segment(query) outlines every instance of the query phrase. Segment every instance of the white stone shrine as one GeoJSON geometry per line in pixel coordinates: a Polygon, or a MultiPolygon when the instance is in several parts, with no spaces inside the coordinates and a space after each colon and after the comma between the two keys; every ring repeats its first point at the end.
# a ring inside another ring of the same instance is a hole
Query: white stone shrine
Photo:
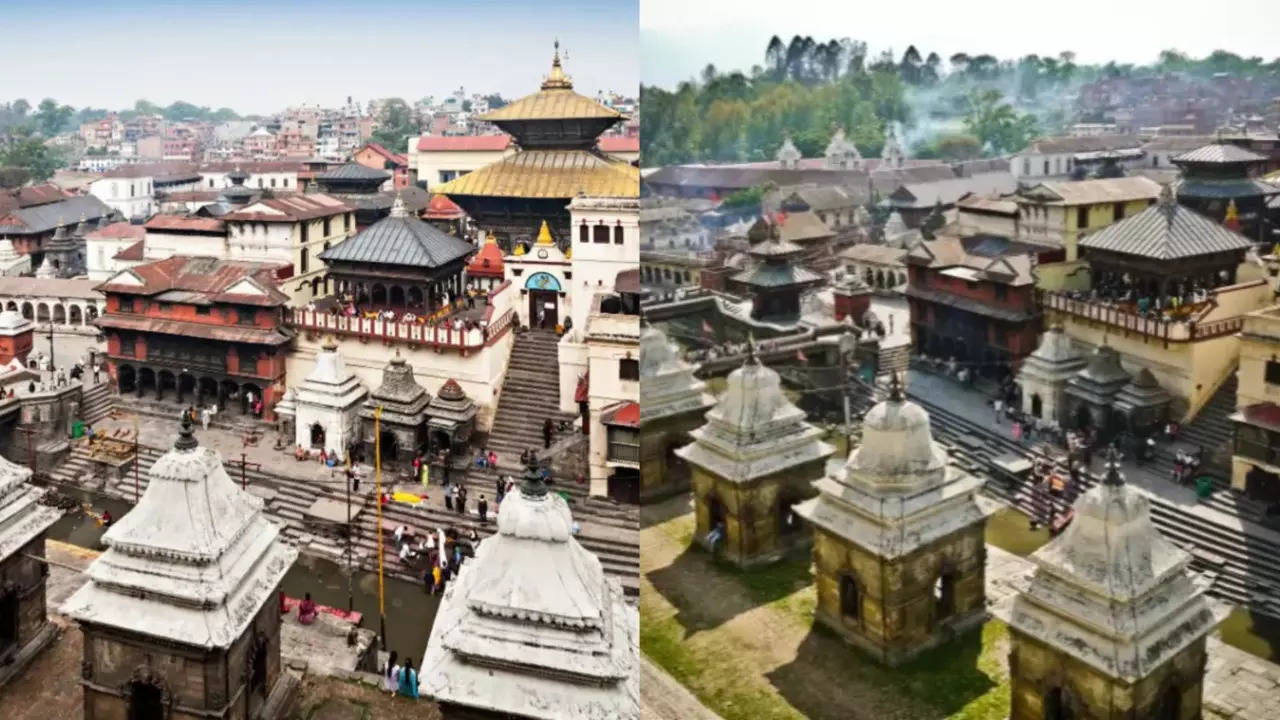
{"type": "Polygon", "coordinates": [[[61,611],[78,622],[84,635],[83,684],[87,717],[263,717],[266,708],[279,707],[278,693],[290,685],[280,667],[279,647],[280,609],[276,597],[280,583],[299,552],[283,540],[279,527],[266,517],[262,500],[239,488],[227,475],[218,452],[198,446],[190,423],[185,423],[174,448],[160,457],[149,471],[149,482],[137,506],[108,529],[102,540],[108,549],[87,568],[88,581],[65,602],[61,611]]]}
{"type": "Polygon", "coordinates": [[[367,390],[354,373],[346,367],[336,343],[330,338],[316,356],[315,365],[303,384],[295,390],[295,443],[304,448],[323,449],[329,454],[342,458],[348,446],[359,434],[359,411],[368,394],[367,390]]]}
{"type": "Polygon", "coordinates": [[[24,669],[37,653],[56,637],[58,631],[48,623],[45,610],[46,571],[43,565],[45,533],[61,516],[60,510],[39,504],[41,490],[29,484],[33,470],[0,456],[0,686],[24,669]]]}
{"type": "Polygon", "coordinates": [[[1065,427],[1068,423],[1065,413],[1064,391],[1069,380],[1085,367],[1087,361],[1083,353],[1075,347],[1071,338],[1064,333],[1061,324],[1053,324],[1042,336],[1039,346],[1024,360],[1016,378],[1021,391],[1022,412],[1043,420],[1056,422],[1065,427]]]}
{"type": "Polygon", "coordinates": [[[497,520],[498,532],[480,543],[474,558],[461,566],[460,573],[444,592],[421,666],[420,691],[440,704],[444,718],[534,718],[542,720],[634,720],[639,717],[638,610],[626,604],[620,584],[604,575],[599,560],[573,537],[571,512],[563,498],[549,491],[534,467],[529,467],[519,490],[511,492],[501,504],[497,520]]]}

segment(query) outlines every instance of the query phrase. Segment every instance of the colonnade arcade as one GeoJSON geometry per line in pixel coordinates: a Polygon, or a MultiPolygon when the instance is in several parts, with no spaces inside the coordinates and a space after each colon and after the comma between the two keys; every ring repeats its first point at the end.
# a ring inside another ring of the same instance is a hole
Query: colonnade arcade
{"type": "Polygon", "coordinates": [[[337,298],[350,298],[357,306],[380,308],[396,308],[433,310],[464,294],[462,273],[453,273],[429,281],[415,280],[397,281],[387,278],[360,278],[334,275],[331,282],[337,298]]]}
{"type": "Polygon", "coordinates": [[[25,319],[37,322],[51,322],[56,325],[84,326],[89,324],[100,315],[102,308],[91,302],[81,302],[46,300],[27,300],[21,301],[9,300],[4,303],[4,309],[18,311],[25,319]]]}
{"type": "Polygon", "coordinates": [[[255,399],[262,399],[264,387],[260,381],[241,381],[142,365],[118,363],[115,377],[118,394],[134,393],[138,398],[151,397],[160,401],[171,400],[179,405],[194,405],[199,407],[216,401],[220,413],[248,415],[250,411],[247,393],[252,393],[255,399]]]}

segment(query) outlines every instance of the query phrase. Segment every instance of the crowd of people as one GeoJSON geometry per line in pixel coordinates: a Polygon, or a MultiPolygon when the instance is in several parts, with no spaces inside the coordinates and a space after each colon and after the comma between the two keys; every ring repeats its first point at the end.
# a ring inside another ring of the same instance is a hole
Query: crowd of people
{"type": "MultiPolygon", "coordinates": [[[[457,311],[475,309],[478,301],[483,306],[487,301],[487,293],[472,287],[459,296],[450,292],[449,301],[430,308],[424,307],[413,309],[406,307],[395,309],[383,306],[371,308],[359,302],[349,294],[328,304],[328,313],[335,316],[356,317],[393,323],[419,325],[429,327],[445,327],[457,330],[467,330],[483,328],[486,323],[482,320],[465,320],[459,317],[450,317],[457,311]]],[[[314,312],[322,309],[315,301],[306,305],[306,310],[314,312]]]]}
{"type": "MultiPolygon", "coordinates": [[[[1065,293],[1071,299],[1095,302],[1132,312],[1141,317],[1169,321],[1189,321],[1196,307],[1208,302],[1211,289],[1200,281],[1180,281],[1172,284],[1164,295],[1143,287],[1126,274],[1112,274],[1100,278],[1091,289],[1084,291],[1069,291],[1065,293]]],[[[1225,270],[1220,272],[1218,279],[1222,285],[1229,281],[1229,276],[1225,270]]]]}

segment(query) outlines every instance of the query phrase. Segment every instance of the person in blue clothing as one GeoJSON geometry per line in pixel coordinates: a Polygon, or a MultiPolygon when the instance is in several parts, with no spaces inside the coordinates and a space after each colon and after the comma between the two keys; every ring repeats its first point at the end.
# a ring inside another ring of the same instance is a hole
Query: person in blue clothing
{"type": "Polygon", "coordinates": [[[411,657],[406,656],[404,660],[403,666],[399,674],[399,694],[413,699],[418,699],[418,686],[417,675],[413,668],[411,657]]]}

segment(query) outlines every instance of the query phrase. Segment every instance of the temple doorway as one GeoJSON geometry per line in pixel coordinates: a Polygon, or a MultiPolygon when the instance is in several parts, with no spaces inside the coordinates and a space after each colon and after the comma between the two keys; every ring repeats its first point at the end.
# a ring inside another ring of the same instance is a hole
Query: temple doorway
{"type": "Polygon", "coordinates": [[[634,468],[616,468],[607,480],[608,488],[607,492],[609,498],[617,502],[634,504],[639,502],[639,491],[640,483],[639,470],[634,468]]]}
{"type": "Polygon", "coordinates": [[[1031,398],[1031,413],[1034,418],[1042,418],[1043,406],[1042,400],[1040,394],[1033,394],[1031,398]]]}
{"type": "Polygon", "coordinates": [[[6,590],[0,598],[0,658],[5,656],[18,644],[19,626],[19,608],[17,592],[11,588],[6,590]]]}
{"type": "Polygon", "coordinates": [[[259,707],[266,701],[268,695],[267,678],[267,650],[268,644],[264,638],[260,638],[256,644],[251,659],[251,664],[249,670],[249,691],[255,702],[253,704],[259,707]]]}
{"type": "Polygon", "coordinates": [[[121,394],[128,392],[134,392],[136,388],[136,376],[134,368],[128,365],[120,365],[117,370],[117,392],[121,394]]]}
{"type": "Polygon", "coordinates": [[[387,430],[380,430],[379,435],[380,458],[383,466],[396,461],[398,456],[398,438],[394,432],[387,430]]]}
{"type": "Polygon", "coordinates": [[[529,324],[531,328],[539,328],[539,310],[543,311],[543,320],[542,327],[550,329],[555,327],[558,322],[558,302],[559,296],[557,292],[541,290],[529,290],[529,324]]]}
{"type": "Polygon", "coordinates": [[[783,536],[792,536],[799,532],[803,529],[803,523],[801,519],[793,510],[793,501],[784,496],[780,501],[777,509],[779,534],[783,536]]]}
{"type": "Polygon", "coordinates": [[[324,427],[319,423],[314,423],[310,429],[310,442],[312,447],[323,449],[325,446],[326,433],[324,427]]]}
{"type": "Polygon", "coordinates": [[[143,681],[134,681],[129,684],[129,697],[128,720],[164,720],[165,712],[162,689],[158,685],[143,681]]]}
{"type": "Polygon", "coordinates": [[[679,438],[675,438],[667,447],[664,456],[664,482],[685,485],[689,483],[691,476],[691,471],[687,462],[674,451],[692,441],[688,435],[682,434],[679,438]]]}
{"type": "Polygon", "coordinates": [[[726,508],[717,497],[713,496],[708,499],[708,527],[709,531],[714,531],[718,528],[726,527],[726,508]]]}
{"type": "Polygon", "coordinates": [[[433,451],[452,451],[450,434],[442,430],[437,430],[432,433],[430,448],[433,451]]]}
{"type": "Polygon", "coordinates": [[[1250,498],[1264,502],[1271,503],[1280,502],[1280,476],[1255,466],[1245,475],[1245,494],[1250,498]]]}
{"type": "Polygon", "coordinates": [[[846,619],[857,620],[860,614],[860,595],[857,583],[851,575],[843,575],[840,582],[839,597],[841,613],[846,619]]]}
{"type": "Polygon", "coordinates": [[[1181,720],[1181,693],[1179,687],[1175,685],[1170,685],[1163,693],[1155,716],[1157,720],[1181,720]]]}
{"type": "Polygon", "coordinates": [[[934,585],[935,617],[937,621],[942,621],[952,616],[955,610],[955,576],[951,573],[943,573],[938,578],[934,585]]]}
{"type": "Polygon", "coordinates": [[[1067,701],[1062,688],[1056,687],[1049,691],[1045,698],[1044,705],[1044,716],[1045,720],[1073,720],[1074,716],[1067,701]]]}
{"type": "Polygon", "coordinates": [[[1075,418],[1075,429],[1082,430],[1087,429],[1092,425],[1088,404],[1082,403],[1076,407],[1075,418]]]}

